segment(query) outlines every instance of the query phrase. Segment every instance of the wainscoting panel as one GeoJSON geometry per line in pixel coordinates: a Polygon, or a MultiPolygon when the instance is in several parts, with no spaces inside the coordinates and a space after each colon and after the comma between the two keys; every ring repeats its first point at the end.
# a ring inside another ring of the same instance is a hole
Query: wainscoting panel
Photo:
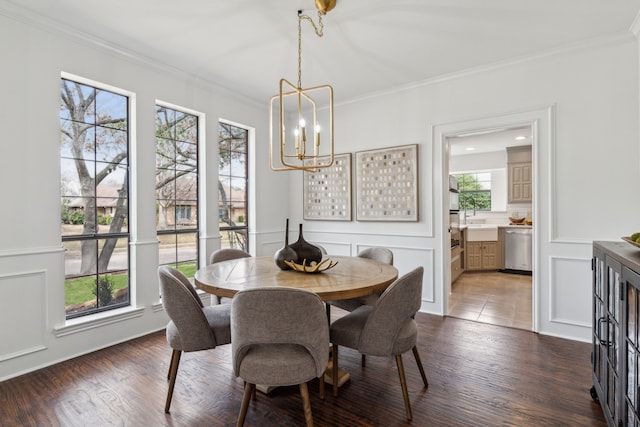
{"type": "Polygon", "coordinates": [[[3,320],[0,327],[0,334],[3,338],[0,355],[0,361],[6,360],[46,349],[45,337],[47,312],[45,303],[47,298],[46,281],[46,271],[27,271],[4,275],[0,276],[0,312],[3,320]],[[19,334],[15,333],[17,328],[21,330],[19,334]]]}
{"type": "MultiPolygon", "coordinates": [[[[435,303],[434,274],[434,249],[430,248],[421,248],[401,246],[395,246],[385,245],[385,247],[391,250],[394,255],[394,265],[398,270],[400,276],[407,273],[419,266],[423,266],[424,269],[422,300],[426,302],[435,303]]],[[[377,245],[363,244],[356,244],[356,253],[366,248],[375,247],[377,245]]]]}
{"type": "Polygon", "coordinates": [[[553,322],[575,326],[591,327],[592,282],[591,271],[591,259],[563,257],[550,257],[550,264],[549,320],[553,322]]]}

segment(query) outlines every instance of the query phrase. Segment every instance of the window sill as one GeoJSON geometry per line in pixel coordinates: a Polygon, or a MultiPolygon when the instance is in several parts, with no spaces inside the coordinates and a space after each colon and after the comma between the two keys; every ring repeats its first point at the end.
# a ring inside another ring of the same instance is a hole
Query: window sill
{"type": "Polygon", "coordinates": [[[66,321],[64,326],[53,329],[56,337],[61,337],[93,329],[99,328],[103,326],[119,322],[142,316],[145,308],[127,307],[77,318],[66,321]]]}

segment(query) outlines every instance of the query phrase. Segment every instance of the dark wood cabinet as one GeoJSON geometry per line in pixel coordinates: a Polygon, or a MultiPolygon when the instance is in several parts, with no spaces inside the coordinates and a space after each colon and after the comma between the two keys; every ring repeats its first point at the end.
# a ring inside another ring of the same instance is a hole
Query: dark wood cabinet
{"type": "Polygon", "coordinates": [[[594,399],[599,400],[609,425],[618,427],[623,426],[640,427],[640,381],[640,324],[639,320],[640,300],[640,250],[622,241],[620,242],[594,242],[592,263],[593,279],[592,362],[594,383],[591,394],[594,399]]]}

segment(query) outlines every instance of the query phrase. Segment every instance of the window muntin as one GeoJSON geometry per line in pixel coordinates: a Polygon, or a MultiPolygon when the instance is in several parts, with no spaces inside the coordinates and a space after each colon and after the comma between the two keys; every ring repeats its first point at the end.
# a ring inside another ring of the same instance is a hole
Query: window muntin
{"type": "Polygon", "coordinates": [[[491,211],[491,172],[472,172],[468,173],[454,175],[458,178],[460,197],[459,205],[461,210],[491,211]]]}
{"type": "Polygon", "coordinates": [[[65,310],[67,319],[130,305],[129,262],[128,199],[129,101],[127,96],[86,84],[63,78],[61,82],[60,101],[61,231],[62,242],[65,250],[65,310]]]}
{"type": "Polygon", "coordinates": [[[247,216],[248,208],[248,142],[249,130],[228,123],[218,122],[219,174],[219,196],[218,207],[220,226],[221,248],[238,248],[248,252],[248,220],[247,216]]]}
{"type": "Polygon", "coordinates": [[[198,236],[199,232],[198,199],[198,146],[199,142],[198,125],[198,116],[165,106],[156,105],[156,225],[159,244],[159,257],[161,265],[170,265],[180,270],[188,277],[193,277],[198,266],[198,236]]]}

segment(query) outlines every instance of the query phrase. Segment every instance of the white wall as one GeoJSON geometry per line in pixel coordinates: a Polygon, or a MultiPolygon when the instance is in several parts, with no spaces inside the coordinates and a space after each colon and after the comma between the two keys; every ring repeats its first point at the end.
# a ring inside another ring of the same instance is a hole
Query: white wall
{"type": "MultiPolygon", "coordinates": [[[[363,99],[336,107],[336,145],[339,153],[415,143],[419,144],[420,186],[420,218],[417,223],[307,222],[305,235],[322,243],[330,250],[332,241],[338,243],[343,252],[355,254],[359,247],[369,245],[390,246],[396,253],[397,264],[402,274],[419,264],[426,267],[423,310],[441,314],[447,305],[443,291],[448,275],[444,227],[443,190],[446,186],[443,142],[435,138],[442,128],[453,128],[473,122],[481,123],[530,115],[538,118],[534,124],[538,146],[534,148],[536,171],[534,212],[535,217],[534,278],[536,306],[534,328],[541,333],[589,341],[591,321],[591,244],[593,240],[616,240],[639,228],[640,195],[628,186],[640,179],[638,125],[638,43],[630,33],[627,37],[459,76],[363,99]]],[[[301,201],[293,201],[295,222],[301,218],[301,201]]],[[[292,195],[302,195],[298,180],[293,186],[292,195]]]]}
{"type": "MultiPolygon", "coordinates": [[[[201,154],[202,189],[206,195],[206,206],[202,213],[204,227],[201,234],[203,258],[219,245],[217,208],[217,122],[221,117],[254,128],[255,144],[250,151],[252,163],[268,157],[268,112],[266,108],[168,67],[163,68],[101,47],[56,30],[45,24],[33,24],[26,18],[0,8],[0,55],[2,62],[0,69],[0,123],[1,129],[0,155],[4,160],[0,173],[5,200],[0,219],[0,351],[0,380],[46,365],[163,328],[168,320],[159,303],[159,289],[156,271],[158,261],[155,228],[155,102],[161,100],[206,114],[206,132],[201,154]],[[66,72],[132,92],[134,96],[133,116],[136,121],[131,140],[132,188],[131,220],[132,240],[132,309],[97,317],[92,324],[65,321],[64,304],[64,256],[60,238],[59,93],[61,72],[66,72]]],[[[259,210],[250,212],[250,231],[253,253],[260,254],[263,239],[269,240],[271,234],[281,236],[281,207],[289,204],[287,191],[271,192],[271,188],[286,187],[287,175],[275,175],[266,168],[258,167],[253,177],[250,196],[259,210]]]]}

